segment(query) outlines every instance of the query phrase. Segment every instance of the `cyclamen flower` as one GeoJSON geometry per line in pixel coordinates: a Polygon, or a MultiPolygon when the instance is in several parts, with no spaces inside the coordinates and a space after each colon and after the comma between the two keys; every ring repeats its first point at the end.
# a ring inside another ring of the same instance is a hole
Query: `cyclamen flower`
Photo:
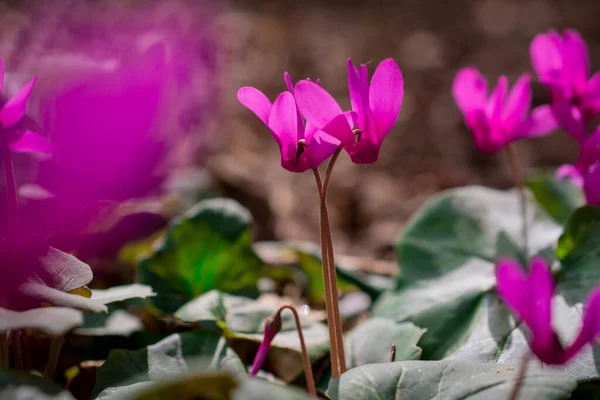
{"type": "Polygon", "coordinates": [[[352,109],[358,117],[358,130],[353,131],[354,123],[350,113],[343,113],[341,107],[329,93],[318,85],[308,81],[299,82],[296,88],[296,96],[300,110],[307,120],[341,141],[353,162],[360,164],[374,163],[378,158],[381,146],[385,138],[397,120],[402,104],[404,89],[404,84],[402,74],[396,62],[390,58],[381,62],[376,69],[370,84],[366,65],[362,64],[358,70],[349,58],[348,63],[348,84],[352,109]]]}
{"type": "MultiPolygon", "coordinates": [[[[49,154],[54,152],[54,148],[48,140],[36,133],[19,126],[19,123],[25,115],[26,106],[37,78],[35,77],[22,88],[11,98],[6,101],[2,101],[2,105],[0,109],[0,122],[1,134],[6,136],[0,140],[7,140],[10,149],[14,152],[28,153],[33,152],[45,153],[49,154]]],[[[4,67],[1,59],[0,61],[0,92],[2,92],[4,77],[4,67]]]]}
{"type": "MultiPolygon", "coordinates": [[[[284,76],[288,90],[280,94],[272,105],[269,100],[261,91],[252,87],[243,87],[238,90],[237,97],[240,102],[254,113],[269,127],[274,138],[280,149],[282,167],[292,172],[303,172],[309,169],[316,169],[335,152],[339,145],[339,141],[310,123],[304,124],[302,117],[299,112],[294,95],[294,88],[288,75],[286,72],[284,76]]],[[[329,131],[335,133],[338,128],[333,126],[329,131]]]]}
{"type": "Polygon", "coordinates": [[[583,141],[577,163],[574,165],[563,165],[557,171],[556,175],[558,179],[568,179],[577,186],[583,189],[587,203],[598,206],[600,206],[600,126],[592,134],[583,141]]]}
{"type": "Polygon", "coordinates": [[[531,61],[540,81],[546,85],[550,91],[554,103],[561,100],[566,100],[579,108],[584,115],[584,119],[589,120],[600,111],[600,71],[588,79],[589,71],[589,58],[586,44],[578,31],[571,29],[566,29],[562,35],[552,29],[548,33],[537,35],[532,42],[530,48],[531,61]]]}
{"type": "Polygon", "coordinates": [[[491,95],[488,95],[487,81],[476,68],[471,67],[461,69],[455,78],[453,85],[453,95],[458,107],[463,114],[466,124],[471,131],[477,148],[482,152],[495,153],[513,141],[530,137],[540,137],[551,133],[558,127],[551,108],[547,105],[537,107],[530,112],[531,102],[530,74],[521,75],[509,93],[508,80],[505,76],[501,76],[491,95]]]}
{"type": "Polygon", "coordinates": [[[600,287],[596,288],[589,294],[584,308],[583,323],[579,333],[574,342],[565,349],[552,325],[552,299],[554,291],[554,284],[552,276],[545,260],[538,256],[531,261],[529,274],[525,273],[516,261],[509,259],[500,260],[496,268],[497,288],[499,296],[528,328],[531,334],[530,346],[532,351],[544,364],[563,364],[575,357],[582,347],[589,343],[593,343],[600,333],[600,287]]]}
{"type": "Polygon", "coordinates": [[[268,318],[265,324],[264,334],[263,339],[255,356],[249,375],[254,376],[261,370],[264,363],[267,358],[271,344],[277,334],[281,329],[282,325],[282,321],[279,311],[271,317],[268,318]]]}

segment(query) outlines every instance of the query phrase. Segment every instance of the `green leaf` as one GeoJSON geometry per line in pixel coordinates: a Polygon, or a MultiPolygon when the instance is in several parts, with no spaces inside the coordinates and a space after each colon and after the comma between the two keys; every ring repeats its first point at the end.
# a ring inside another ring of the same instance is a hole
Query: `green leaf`
{"type": "Polygon", "coordinates": [[[200,202],[181,217],[172,221],[167,231],[158,242],[152,254],[139,263],[140,280],[154,289],[159,294],[150,300],[158,309],[166,313],[173,312],[186,302],[214,288],[226,292],[237,292],[245,290],[255,291],[259,273],[262,262],[251,248],[251,238],[250,225],[252,221],[250,213],[237,202],[227,199],[212,199],[200,202]]]}
{"type": "MultiPolygon", "coordinates": [[[[395,290],[383,294],[374,307],[373,314],[399,322],[410,322],[427,330],[418,344],[423,350],[422,358],[430,360],[442,359],[485,362],[497,362],[516,365],[528,349],[526,330],[517,323],[495,294],[494,259],[505,256],[517,257],[521,240],[519,200],[515,192],[504,192],[480,188],[462,188],[444,193],[435,198],[420,211],[401,238],[398,247],[401,274],[395,290]]],[[[563,262],[562,269],[558,277],[557,294],[554,301],[555,327],[564,343],[572,341],[581,322],[581,304],[590,286],[597,284],[600,274],[591,254],[599,254],[598,247],[586,238],[600,237],[589,222],[595,219],[600,222],[600,214],[597,210],[584,208],[574,214],[560,243],[557,255],[563,262]]],[[[530,254],[542,253],[549,261],[553,245],[561,228],[533,203],[528,202],[530,254]]],[[[559,369],[577,379],[588,379],[598,377],[595,352],[587,346],[576,361],[559,369]]]]}
{"type": "Polygon", "coordinates": [[[361,365],[384,362],[388,361],[390,356],[390,348],[393,343],[396,349],[395,356],[396,361],[419,359],[422,351],[417,345],[417,343],[425,331],[417,327],[413,324],[409,322],[405,323],[399,323],[381,318],[372,318],[359,325],[347,335],[344,342],[347,368],[353,368],[361,365]]]}
{"type": "Polygon", "coordinates": [[[577,187],[567,180],[556,180],[555,171],[550,172],[537,172],[528,176],[526,184],[533,194],[537,201],[548,214],[554,218],[558,223],[565,224],[573,212],[585,203],[583,198],[581,189],[577,187]]]}
{"type": "Polygon", "coordinates": [[[62,390],[62,388],[53,382],[38,376],[26,373],[17,373],[13,371],[0,371],[0,400],[29,400],[33,399],[48,400],[74,400],[70,393],[62,390]]]}
{"type": "Polygon", "coordinates": [[[227,400],[231,398],[232,390],[237,386],[235,381],[231,375],[215,372],[199,375],[192,375],[159,385],[139,395],[135,396],[135,400],[162,400],[168,398],[174,398],[182,400],[202,399],[209,400],[227,400]]]}
{"type": "Polygon", "coordinates": [[[89,319],[90,316],[86,316],[86,323],[83,327],[76,329],[74,333],[78,335],[89,336],[107,336],[111,335],[118,336],[129,336],[135,332],[143,330],[143,323],[139,318],[123,310],[118,309],[109,314],[93,314],[94,319],[92,327],[90,326],[89,319]]]}
{"type": "MultiPolygon", "coordinates": [[[[251,364],[263,338],[265,321],[277,310],[270,305],[263,304],[247,298],[224,294],[216,291],[212,291],[184,305],[174,316],[184,321],[196,323],[205,329],[215,329],[222,328],[229,344],[246,364],[251,364]]],[[[294,320],[290,311],[283,310],[282,315],[282,328],[273,341],[265,364],[264,369],[287,382],[293,381],[302,371],[301,350],[294,320]]],[[[313,364],[321,364],[325,362],[329,351],[328,328],[323,324],[301,317],[301,322],[309,356],[313,364]]]]}
{"type": "Polygon", "coordinates": [[[17,312],[0,308],[0,332],[6,332],[12,330],[30,328],[42,330],[52,335],[57,336],[64,334],[83,323],[83,312],[69,308],[53,307],[49,307],[17,312]]]}
{"type": "Polygon", "coordinates": [[[141,383],[158,381],[175,377],[188,371],[190,365],[202,365],[231,370],[234,366],[233,372],[239,372],[242,367],[239,363],[232,363],[230,350],[220,344],[221,338],[216,332],[202,331],[174,334],[151,346],[137,351],[127,350],[115,350],[110,353],[108,358],[98,371],[96,384],[93,391],[92,398],[111,395],[122,388],[141,383]]]}
{"type": "MultiPolygon", "coordinates": [[[[360,399],[420,400],[424,399],[449,400],[506,400],[512,389],[518,371],[508,366],[496,364],[470,363],[446,361],[404,361],[404,362],[369,364],[349,370],[331,384],[328,391],[330,398],[347,400],[360,399]]],[[[523,400],[560,400],[568,398],[577,385],[574,380],[562,374],[548,371],[530,369],[522,383],[518,399],[523,400]]]]}

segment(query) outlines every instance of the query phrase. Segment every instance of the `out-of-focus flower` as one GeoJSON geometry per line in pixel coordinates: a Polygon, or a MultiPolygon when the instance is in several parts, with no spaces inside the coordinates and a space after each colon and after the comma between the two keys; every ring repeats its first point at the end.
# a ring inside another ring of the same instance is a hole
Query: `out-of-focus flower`
{"type": "Polygon", "coordinates": [[[280,312],[277,312],[265,322],[265,326],[263,339],[255,356],[249,375],[254,376],[260,371],[268,355],[272,342],[277,334],[281,330],[282,322],[280,312]]]}
{"type": "Polygon", "coordinates": [[[531,261],[529,274],[525,273],[518,263],[510,259],[505,259],[498,262],[496,270],[497,284],[497,290],[500,297],[523,323],[527,326],[531,334],[530,345],[532,352],[545,364],[563,364],[575,357],[582,347],[589,343],[593,343],[600,333],[600,287],[595,289],[589,294],[584,308],[583,323],[579,333],[573,343],[565,348],[552,326],[552,299],[554,292],[554,280],[545,260],[539,256],[531,261]]]}
{"type": "Polygon", "coordinates": [[[532,42],[530,48],[530,55],[533,67],[540,81],[548,87],[554,100],[565,99],[581,109],[586,120],[600,111],[600,73],[596,73],[589,80],[589,58],[586,44],[578,31],[571,29],[566,29],[562,35],[555,30],[551,30],[547,33],[537,35],[532,42]]]}
{"type": "MultiPolygon", "coordinates": [[[[240,102],[254,113],[269,127],[274,138],[280,149],[282,167],[292,172],[303,172],[309,169],[316,169],[335,152],[341,142],[309,122],[305,124],[298,110],[294,93],[297,93],[299,84],[295,90],[287,72],[284,77],[289,91],[281,93],[272,105],[269,100],[261,91],[252,87],[243,87],[238,90],[237,97],[240,102]]],[[[337,132],[335,128],[328,129],[333,133],[337,132]]],[[[341,128],[350,131],[349,127],[341,128]]]]}
{"type": "MultiPolygon", "coordinates": [[[[2,101],[2,105],[0,109],[0,123],[2,130],[3,140],[7,141],[10,149],[14,152],[30,153],[33,152],[50,154],[54,152],[54,148],[48,140],[39,134],[25,128],[19,124],[25,115],[26,106],[37,78],[35,77],[23,87],[7,101],[2,101]]],[[[4,77],[4,67],[1,59],[0,61],[0,92],[2,92],[4,77]]]]}
{"type": "Polygon", "coordinates": [[[509,93],[508,86],[508,79],[504,76],[500,77],[496,86],[492,93],[488,95],[487,81],[476,68],[470,67],[461,69],[455,78],[453,85],[453,95],[458,107],[463,114],[466,124],[471,131],[477,148],[482,152],[495,153],[511,142],[524,138],[544,136],[553,132],[557,127],[557,123],[550,106],[545,105],[534,108],[530,114],[531,98],[530,76],[526,74],[521,75],[509,93]]]}
{"type": "Polygon", "coordinates": [[[298,82],[296,89],[296,95],[301,113],[310,122],[341,141],[353,162],[361,164],[374,163],[378,158],[383,141],[394,125],[398,117],[402,103],[404,90],[404,83],[401,71],[395,61],[390,58],[381,62],[376,69],[370,84],[367,68],[363,63],[358,70],[349,58],[348,63],[348,84],[352,109],[357,114],[358,131],[353,131],[354,124],[351,114],[342,112],[341,107],[329,93],[318,85],[308,81],[298,82]]]}

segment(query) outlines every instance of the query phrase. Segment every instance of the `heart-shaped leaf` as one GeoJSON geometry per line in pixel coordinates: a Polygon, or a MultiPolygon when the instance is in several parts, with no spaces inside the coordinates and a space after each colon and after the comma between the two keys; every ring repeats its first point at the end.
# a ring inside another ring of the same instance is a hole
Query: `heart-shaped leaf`
{"type": "MultiPolygon", "coordinates": [[[[404,361],[404,362],[369,364],[349,370],[331,384],[328,391],[330,398],[347,400],[360,399],[420,400],[424,399],[455,400],[505,400],[509,397],[518,373],[515,368],[498,364],[469,363],[446,361],[404,361]]],[[[530,369],[522,383],[518,398],[522,400],[560,400],[568,398],[577,385],[574,380],[560,373],[530,369]]]]}
{"type": "MultiPolygon", "coordinates": [[[[263,338],[265,322],[276,310],[273,306],[260,303],[251,299],[224,294],[216,291],[212,291],[183,306],[175,315],[183,321],[196,323],[207,329],[213,329],[222,328],[229,344],[246,364],[251,364],[263,338]]],[[[293,317],[289,311],[283,310],[282,315],[283,326],[273,341],[270,351],[263,368],[285,381],[290,382],[302,372],[302,363],[300,349],[300,344],[293,317]]],[[[313,364],[323,364],[329,352],[328,335],[328,330],[325,325],[302,317],[301,322],[309,356],[313,364]]]]}
{"type": "Polygon", "coordinates": [[[139,263],[140,281],[154,289],[158,295],[150,300],[160,310],[167,313],[175,311],[186,302],[212,289],[233,292],[248,290],[255,291],[260,269],[262,262],[252,250],[250,226],[252,221],[250,213],[238,203],[229,199],[216,198],[200,202],[181,217],[172,221],[166,233],[158,241],[152,254],[139,263]]]}
{"type": "MultiPolygon", "coordinates": [[[[423,350],[423,359],[449,359],[471,361],[493,361],[516,365],[528,349],[525,330],[517,323],[495,294],[494,260],[507,255],[517,258],[520,251],[517,243],[522,243],[519,201],[516,193],[479,188],[462,188],[447,192],[435,198],[417,215],[401,238],[397,250],[402,271],[396,289],[383,295],[374,308],[374,314],[400,322],[409,321],[427,330],[418,344],[423,350]]],[[[599,276],[591,266],[596,264],[586,255],[593,244],[581,242],[577,245],[587,248],[571,257],[572,263],[566,262],[567,247],[576,241],[564,235],[557,255],[564,260],[559,278],[554,308],[556,329],[565,342],[572,341],[581,320],[581,308],[588,288],[597,284],[599,276]],[[574,281],[579,283],[586,290],[574,290],[574,281]],[[582,266],[582,258],[589,260],[582,266]]],[[[541,253],[551,261],[553,245],[561,229],[531,201],[527,205],[529,254],[541,253]]],[[[586,348],[574,363],[562,367],[563,371],[577,379],[590,379],[599,375],[591,348],[586,348]]],[[[578,237],[595,237],[589,233],[577,233],[578,237]]],[[[567,228],[578,226],[583,229],[581,224],[569,223],[567,228]]],[[[587,215],[579,218],[590,220],[591,216],[587,215]]],[[[572,218],[577,218],[579,211],[572,218]]]]}

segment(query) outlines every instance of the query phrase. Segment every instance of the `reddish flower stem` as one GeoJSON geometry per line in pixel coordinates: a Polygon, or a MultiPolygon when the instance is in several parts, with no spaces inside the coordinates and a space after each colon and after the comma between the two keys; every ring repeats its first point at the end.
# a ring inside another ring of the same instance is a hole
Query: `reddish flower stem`
{"type": "Polygon", "coordinates": [[[511,392],[506,400],[517,400],[519,392],[526,374],[527,369],[528,365],[531,355],[528,351],[523,357],[520,364],[518,374],[515,383],[511,392]]]}
{"type": "Polygon", "coordinates": [[[527,220],[527,201],[525,188],[521,170],[514,144],[511,143],[506,146],[506,153],[511,169],[514,184],[519,193],[521,205],[522,228],[522,232],[524,247],[523,246],[524,258],[523,262],[527,263],[528,257],[528,243],[527,220]]]}
{"type": "Polygon", "coordinates": [[[320,175],[316,168],[314,173],[318,188],[321,201],[320,212],[320,242],[322,257],[322,264],[325,295],[325,305],[327,316],[330,344],[330,355],[332,371],[332,378],[335,379],[339,378],[340,374],[336,327],[336,320],[333,307],[334,298],[333,295],[331,276],[328,266],[328,250],[326,234],[326,221],[327,217],[322,206],[323,192],[323,187],[320,175]]]}
{"type": "Polygon", "coordinates": [[[54,379],[56,368],[64,340],[64,335],[60,335],[58,336],[51,336],[50,343],[49,356],[45,371],[45,375],[50,379],[54,379]]]}
{"type": "Polygon", "coordinates": [[[339,297],[337,285],[337,279],[331,228],[327,204],[327,194],[330,180],[334,165],[343,149],[341,144],[330,160],[324,178],[321,194],[321,211],[324,216],[324,225],[327,244],[327,264],[330,277],[332,292],[332,303],[336,329],[335,332],[337,345],[338,365],[341,375],[345,372],[346,368],[345,361],[345,355],[343,343],[342,326],[342,322],[339,307],[339,297]]]}

